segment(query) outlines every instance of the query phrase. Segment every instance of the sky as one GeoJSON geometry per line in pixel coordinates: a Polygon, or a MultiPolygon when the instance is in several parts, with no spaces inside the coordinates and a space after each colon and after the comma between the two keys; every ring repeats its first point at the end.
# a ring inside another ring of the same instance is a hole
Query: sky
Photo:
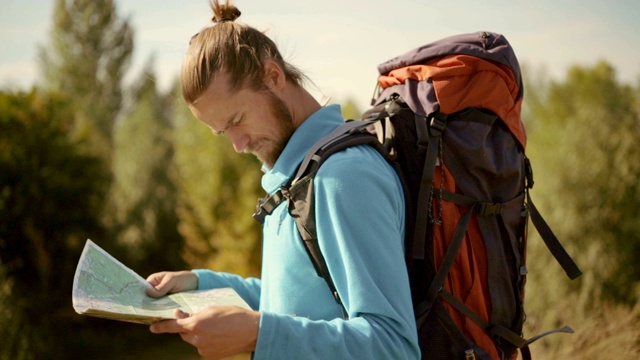
{"type": "MultiPolygon", "coordinates": [[[[328,95],[336,103],[351,97],[362,110],[367,106],[378,76],[377,65],[414,48],[450,35],[480,31],[490,31],[503,34],[513,46],[521,64],[534,71],[544,71],[553,78],[561,79],[572,65],[591,66],[603,59],[615,67],[619,81],[635,85],[640,84],[640,0],[527,0],[489,0],[483,1],[443,0],[235,0],[235,4],[242,12],[239,21],[266,32],[278,45],[285,59],[302,70],[314,82],[307,87],[318,99],[328,95]]],[[[178,75],[183,55],[192,35],[210,24],[211,13],[208,0],[116,0],[118,15],[129,19],[135,31],[135,48],[130,71],[124,81],[130,84],[142,67],[152,59],[161,89],[167,89],[178,75]]],[[[39,80],[37,49],[47,45],[52,24],[53,0],[0,0],[0,89],[28,89],[39,80]]]]}

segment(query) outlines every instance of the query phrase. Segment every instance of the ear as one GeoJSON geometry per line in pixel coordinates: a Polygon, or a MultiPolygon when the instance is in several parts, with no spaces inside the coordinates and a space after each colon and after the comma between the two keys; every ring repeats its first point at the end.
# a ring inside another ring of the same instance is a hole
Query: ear
{"type": "Polygon", "coordinates": [[[271,60],[267,60],[264,65],[265,79],[265,83],[270,89],[275,90],[281,90],[285,88],[286,82],[286,78],[285,74],[283,70],[275,61],[271,60]]]}

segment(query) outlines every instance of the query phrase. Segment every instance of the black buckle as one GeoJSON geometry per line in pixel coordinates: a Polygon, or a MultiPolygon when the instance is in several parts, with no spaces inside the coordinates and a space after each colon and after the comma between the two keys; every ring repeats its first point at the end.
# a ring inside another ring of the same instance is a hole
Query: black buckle
{"type": "Polygon", "coordinates": [[[429,133],[433,136],[440,137],[444,131],[446,126],[447,115],[439,112],[438,111],[431,119],[429,127],[429,133]]]}
{"type": "Polygon", "coordinates": [[[386,111],[378,111],[370,113],[368,117],[363,119],[365,121],[375,121],[383,119],[390,116],[389,115],[386,111]]]}
{"type": "Polygon", "coordinates": [[[256,208],[256,212],[251,216],[262,225],[267,215],[271,215],[274,209],[282,203],[286,195],[285,193],[286,189],[282,188],[274,193],[266,197],[258,199],[258,202],[256,208]]]}
{"type": "Polygon", "coordinates": [[[525,157],[524,160],[525,164],[526,188],[532,189],[534,184],[533,174],[533,170],[529,158],[525,157]]]}
{"type": "Polygon", "coordinates": [[[490,216],[499,215],[501,212],[502,204],[498,203],[477,203],[475,207],[475,211],[480,215],[486,216],[490,216]]]}
{"type": "Polygon", "coordinates": [[[263,205],[267,200],[266,196],[265,198],[259,198],[257,203],[255,212],[252,216],[255,220],[261,224],[264,224],[265,216],[269,215],[265,209],[264,210],[263,205]]]}

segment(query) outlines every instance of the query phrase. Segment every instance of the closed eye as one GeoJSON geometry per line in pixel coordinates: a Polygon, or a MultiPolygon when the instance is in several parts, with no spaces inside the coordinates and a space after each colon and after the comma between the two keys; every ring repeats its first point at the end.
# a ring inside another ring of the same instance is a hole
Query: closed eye
{"type": "Polygon", "coordinates": [[[239,126],[244,120],[245,117],[243,112],[243,114],[234,118],[233,121],[231,121],[227,127],[227,128],[239,126]]]}
{"type": "Polygon", "coordinates": [[[237,113],[230,117],[229,117],[225,124],[224,129],[220,130],[217,130],[212,128],[212,133],[217,136],[224,135],[227,130],[231,128],[235,127],[241,124],[244,120],[244,112],[242,115],[238,115],[238,113],[237,113]]]}

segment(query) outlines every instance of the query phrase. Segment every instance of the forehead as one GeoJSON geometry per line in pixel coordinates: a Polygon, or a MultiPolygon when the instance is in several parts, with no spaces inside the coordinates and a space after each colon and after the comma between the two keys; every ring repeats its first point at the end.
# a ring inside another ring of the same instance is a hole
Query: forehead
{"type": "Polygon", "coordinates": [[[211,126],[220,121],[227,118],[233,111],[237,111],[241,105],[242,96],[239,96],[242,91],[235,89],[232,91],[229,85],[228,76],[225,74],[217,74],[212,80],[207,88],[203,93],[194,103],[188,105],[192,112],[197,118],[211,126]]]}

